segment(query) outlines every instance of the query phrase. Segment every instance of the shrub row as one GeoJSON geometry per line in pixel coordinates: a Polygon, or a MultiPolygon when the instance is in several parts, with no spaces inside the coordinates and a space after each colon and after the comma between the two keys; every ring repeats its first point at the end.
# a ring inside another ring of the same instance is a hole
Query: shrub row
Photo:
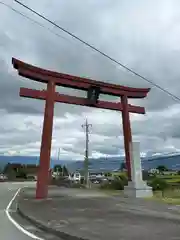
{"type": "MultiPolygon", "coordinates": [[[[128,183],[128,180],[126,176],[118,176],[120,177],[115,177],[114,180],[105,182],[100,185],[100,187],[101,189],[122,190],[124,189],[124,185],[125,187],[128,183]]],[[[149,181],[148,184],[150,186],[151,186],[153,191],[162,191],[166,190],[169,186],[169,185],[166,180],[156,177],[155,177],[149,181]]]]}
{"type": "Polygon", "coordinates": [[[128,180],[126,176],[122,175],[123,176],[115,176],[113,180],[109,181],[107,181],[101,184],[100,187],[101,189],[114,190],[122,190],[124,189],[124,185],[125,187],[128,183],[128,180]]]}

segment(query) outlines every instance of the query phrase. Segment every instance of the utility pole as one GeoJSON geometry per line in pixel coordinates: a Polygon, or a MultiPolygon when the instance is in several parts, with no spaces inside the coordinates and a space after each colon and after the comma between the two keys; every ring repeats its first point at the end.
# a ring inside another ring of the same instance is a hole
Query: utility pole
{"type": "Polygon", "coordinates": [[[85,128],[86,141],[85,142],[85,152],[84,167],[84,171],[85,183],[88,188],[89,184],[89,178],[88,173],[89,157],[89,128],[92,127],[92,124],[89,124],[87,119],[86,118],[85,124],[82,125],[82,128],[85,128]]]}
{"type": "MultiPolygon", "coordinates": [[[[58,148],[58,162],[60,158],[60,148],[58,148]]],[[[60,174],[59,169],[57,169],[57,174],[59,175],[57,176],[62,175],[62,171],[60,174]]]]}
{"type": "Polygon", "coordinates": [[[58,161],[60,157],[60,148],[58,148],[58,161]]]}

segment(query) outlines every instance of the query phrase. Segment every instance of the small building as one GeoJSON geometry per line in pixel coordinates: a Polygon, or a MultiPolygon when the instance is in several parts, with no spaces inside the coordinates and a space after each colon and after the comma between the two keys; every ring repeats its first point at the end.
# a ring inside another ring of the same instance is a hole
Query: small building
{"type": "Polygon", "coordinates": [[[83,177],[80,172],[74,172],[70,174],[69,175],[68,179],[74,182],[80,182],[83,177]]]}
{"type": "Polygon", "coordinates": [[[150,174],[159,174],[160,172],[158,169],[154,168],[152,169],[151,169],[147,172],[150,174]]]}

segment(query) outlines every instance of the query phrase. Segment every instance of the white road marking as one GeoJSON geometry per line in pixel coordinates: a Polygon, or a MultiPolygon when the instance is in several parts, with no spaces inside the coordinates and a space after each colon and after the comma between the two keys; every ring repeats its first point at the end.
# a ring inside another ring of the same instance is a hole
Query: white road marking
{"type": "Polygon", "coordinates": [[[10,208],[17,195],[18,195],[21,189],[20,187],[13,197],[9,203],[5,210],[7,216],[9,220],[13,223],[16,228],[28,236],[34,239],[39,240],[45,240],[41,238],[40,238],[35,235],[31,233],[25,229],[14,220],[10,215],[10,208]]]}

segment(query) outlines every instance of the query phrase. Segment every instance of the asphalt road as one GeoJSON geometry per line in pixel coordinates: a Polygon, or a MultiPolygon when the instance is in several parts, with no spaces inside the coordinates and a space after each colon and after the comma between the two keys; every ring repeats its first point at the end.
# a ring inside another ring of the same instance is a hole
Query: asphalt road
{"type": "MultiPolygon", "coordinates": [[[[14,225],[8,218],[5,211],[7,206],[17,191],[20,187],[29,186],[31,186],[35,184],[34,182],[18,183],[13,183],[8,182],[4,183],[0,183],[0,235],[2,240],[32,240],[32,238],[26,235],[17,228],[14,225]]],[[[12,205],[12,209],[10,209],[13,213],[13,207],[12,205]]]]}

